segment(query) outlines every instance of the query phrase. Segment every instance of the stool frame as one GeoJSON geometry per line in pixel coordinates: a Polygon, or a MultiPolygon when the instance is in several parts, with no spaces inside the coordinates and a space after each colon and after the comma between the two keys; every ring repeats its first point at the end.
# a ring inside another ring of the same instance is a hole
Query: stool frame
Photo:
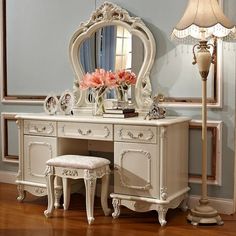
{"type": "Polygon", "coordinates": [[[86,207],[87,219],[89,224],[93,223],[94,219],[93,212],[94,214],[94,199],[96,186],[96,182],[97,178],[102,178],[101,195],[101,203],[104,214],[107,216],[110,214],[111,210],[108,206],[107,200],[108,194],[109,178],[110,170],[109,165],[105,165],[101,167],[92,169],[82,169],[62,167],[52,166],[47,165],[45,173],[46,177],[46,182],[48,193],[48,208],[44,212],[45,217],[51,217],[54,209],[54,181],[55,175],[62,178],[63,185],[64,205],[63,203],[64,210],[67,210],[69,205],[70,199],[70,186],[69,179],[84,179],[85,186],[86,192],[86,207]]]}

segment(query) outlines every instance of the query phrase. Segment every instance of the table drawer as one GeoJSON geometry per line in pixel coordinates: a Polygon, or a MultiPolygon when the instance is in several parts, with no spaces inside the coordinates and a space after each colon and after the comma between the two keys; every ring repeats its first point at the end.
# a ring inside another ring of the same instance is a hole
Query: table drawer
{"type": "Polygon", "coordinates": [[[47,121],[31,120],[24,120],[24,134],[38,135],[45,136],[56,136],[56,122],[47,121]]]}
{"type": "Polygon", "coordinates": [[[142,143],[156,143],[157,141],[156,135],[157,131],[156,127],[148,126],[140,126],[120,125],[115,125],[114,128],[114,140],[117,141],[131,142],[142,143]]]}
{"type": "Polygon", "coordinates": [[[81,123],[77,123],[59,122],[58,125],[58,136],[61,137],[88,139],[103,140],[112,141],[113,139],[113,126],[110,124],[101,124],[81,123]]]}

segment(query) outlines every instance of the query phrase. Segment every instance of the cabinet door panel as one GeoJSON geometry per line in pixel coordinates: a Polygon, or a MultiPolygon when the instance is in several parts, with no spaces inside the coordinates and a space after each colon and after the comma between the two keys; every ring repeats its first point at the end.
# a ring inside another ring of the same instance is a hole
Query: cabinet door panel
{"type": "Polygon", "coordinates": [[[56,138],[48,137],[40,137],[25,135],[24,138],[24,177],[25,181],[31,181],[39,183],[46,183],[45,178],[45,174],[44,174],[46,166],[46,161],[56,156],[56,138]]]}
{"type": "Polygon", "coordinates": [[[143,144],[131,143],[115,142],[114,153],[115,177],[115,193],[125,194],[130,195],[148,197],[158,197],[159,181],[159,160],[158,155],[157,146],[152,144],[143,144]]]}

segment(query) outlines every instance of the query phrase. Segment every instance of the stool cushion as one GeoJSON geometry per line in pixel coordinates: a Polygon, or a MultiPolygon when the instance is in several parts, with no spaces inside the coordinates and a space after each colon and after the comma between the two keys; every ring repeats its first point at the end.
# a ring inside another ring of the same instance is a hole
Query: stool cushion
{"type": "Polygon", "coordinates": [[[63,167],[79,169],[93,169],[101,167],[105,165],[109,165],[110,163],[111,162],[107,159],[99,157],[88,156],[78,155],[61,155],[63,156],[58,156],[54,158],[50,159],[46,162],[47,165],[52,166],[59,167],[63,167]]]}

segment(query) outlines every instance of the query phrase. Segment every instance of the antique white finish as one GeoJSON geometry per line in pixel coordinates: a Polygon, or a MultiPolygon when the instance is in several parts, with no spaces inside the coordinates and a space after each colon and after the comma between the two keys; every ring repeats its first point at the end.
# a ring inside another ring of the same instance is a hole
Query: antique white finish
{"type": "Polygon", "coordinates": [[[106,2],[93,12],[89,20],[85,23],[81,23],[79,28],[74,34],[70,42],[70,57],[73,67],[76,78],[74,82],[75,108],[79,108],[80,111],[85,110],[91,110],[91,104],[87,101],[86,96],[87,92],[79,89],[79,83],[84,75],[84,73],[78,54],[79,49],[82,43],[88,38],[95,32],[99,29],[105,26],[115,25],[122,26],[128,30],[131,34],[135,35],[140,38],[144,46],[144,58],[142,66],[138,75],[137,76],[137,82],[135,86],[135,95],[134,100],[138,109],[148,109],[152,101],[150,98],[152,91],[150,80],[150,73],[154,60],[156,51],[156,47],[154,38],[151,32],[145,25],[141,19],[137,17],[131,17],[127,11],[116,5],[112,3],[106,2]]]}
{"type": "Polygon", "coordinates": [[[54,122],[36,121],[25,120],[24,123],[24,134],[38,135],[42,136],[46,135],[47,136],[56,136],[56,123],[54,122]]]}
{"type": "Polygon", "coordinates": [[[47,179],[48,201],[48,208],[44,211],[45,217],[51,217],[54,209],[54,177],[57,176],[61,177],[63,180],[64,207],[65,210],[67,210],[69,205],[70,199],[70,185],[67,180],[74,179],[84,179],[86,194],[86,205],[87,219],[89,224],[93,223],[94,219],[93,215],[94,205],[94,198],[95,194],[96,182],[97,178],[102,178],[101,200],[101,204],[105,215],[109,215],[111,210],[108,208],[107,199],[109,180],[110,169],[108,160],[104,161],[104,158],[94,157],[88,157],[84,158],[83,156],[74,155],[68,155],[64,156],[59,156],[51,160],[47,161],[46,175],[47,179]],[[90,166],[90,158],[96,159],[96,163],[98,167],[94,167],[94,168],[90,166]],[[83,158],[83,163],[81,166],[79,160],[79,159],[83,158]],[[68,157],[69,161],[67,163],[63,160],[68,157]],[[89,160],[86,162],[86,159],[89,160]]]}
{"type": "Polygon", "coordinates": [[[120,213],[119,205],[123,205],[133,210],[138,211],[157,210],[159,217],[159,221],[162,226],[166,224],[165,216],[168,209],[176,207],[184,200],[189,189],[187,186],[188,170],[187,152],[188,138],[188,123],[183,123],[170,126],[161,126],[157,127],[157,138],[159,145],[154,143],[152,144],[128,143],[121,140],[115,141],[114,157],[115,171],[115,179],[114,194],[110,194],[113,199],[113,205],[115,210],[113,214],[114,219],[118,217],[120,213]]]}
{"type": "Polygon", "coordinates": [[[134,126],[126,125],[128,126],[122,125],[123,126],[116,125],[115,128],[114,133],[114,137],[116,141],[136,142],[145,143],[156,143],[156,127],[150,127],[138,126],[134,126]]]}
{"type": "Polygon", "coordinates": [[[112,125],[104,124],[90,124],[88,127],[87,123],[73,123],[63,122],[59,122],[58,125],[58,136],[61,137],[67,137],[85,139],[107,140],[112,140],[113,138],[113,130],[112,125]]]}
{"type": "MultiPolygon", "coordinates": [[[[51,158],[59,155],[72,154],[88,155],[90,148],[90,142],[96,142],[99,147],[99,151],[106,151],[106,142],[109,147],[114,145],[114,193],[110,194],[113,199],[114,211],[113,216],[118,217],[120,210],[119,206],[123,205],[135,211],[143,211],[156,210],[159,215],[159,220],[162,226],[166,223],[165,216],[168,209],[177,207],[187,196],[188,188],[188,124],[190,119],[185,117],[170,117],[160,120],[145,120],[142,116],[126,119],[115,119],[81,115],[82,116],[75,116],[57,115],[53,116],[42,114],[18,114],[17,117],[20,129],[19,135],[20,143],[20,165],[17,179],[18,189],[20,193],[19,200],[23,200],[25,191],[28,191],[35,195],[43,195],[47,194],[45,181],[39,176],[44,174],[42,169],[43,165],[40,158],[46,161],[51,158]],[[24,125],[29,122],[33,124],[38,122],[55,124],[56,129],[55,136],[51,137],[49,133],[42,136],[24,134],[24,125]],[[32,147],[36,147],[34,155],[27,154],[32,147]],[[50,144],[54,151],[51,157],[50,144]],[[36,166],[40,166],[40,170],[35,169],[36,166]],[[77,132],[79,128],[82,132],[77,132]],[[46,152],[42,153],[43,148],[46,152]],[[63,129],[67,130],[65,133],[63,129]]],[[[76,178],[81,175],[78,170],[67,168],[62,168],[60,174],[64,177],[76,178]]],[[[65,208],[68,208],[68,199],[65,203],[65,208]]]]}

